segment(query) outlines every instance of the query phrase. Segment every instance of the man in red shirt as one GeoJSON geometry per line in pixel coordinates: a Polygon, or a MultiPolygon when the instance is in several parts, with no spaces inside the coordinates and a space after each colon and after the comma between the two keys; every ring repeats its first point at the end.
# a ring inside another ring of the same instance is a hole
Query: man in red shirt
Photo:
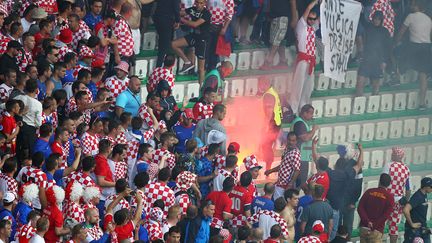
{"type": "Polygon", "coordinates": [[[314,138],[312,145],[312,154],[313,162],[314,160],[316,166],[317,172],[308,179],[304,185],[302,185],[303,190],[307,190],[307,185],[312,182],[323,186],[324,190],[323,197],[323,199],[326,199],[330,184],[330,180],[327,172],[329,163],[328,159],[327,159],[323,157],[319,157],[317,153],[316,148],[318,140],[314,138]]]}
{"type": "Polygon", "coordinates": [[[251,206],[253,199],[253,191],[248,190],[249,186],[252,182],[252,174],[248,171],[246,171],[241,174],[240,179],[240,185],[235,186],[233,190],[230,192],[229,197],[231,198],[232,204],[231,213],[233,214],[233,218],[230,224],[234,227],[239,227],[245,225],[246,218],[251,216],[251,206]]]}
{"type": "Polygon", "coordinates": [[[390,217],[394,204],[394,197],[388,192],[387,188],[391,182],[391,177],[387,174],[383,173],[380,177],[379,184],[379,188],[372,188],[367,190],[363,195],[360,200],[358,207],[358,211],[360,218],[360,237],[361,241],[370,242],[382,242],[383,232],[385,223],[390,217]]]}
{"type": "Polygon", "coordinates": [[[42,50],[42,43],[44,39],[51,38],[52,23],[47,19],[42,19],[39,23],[39,27],[40,31],[35,34],[34,36],[36,44],[35,48],[33,50],[33,56],[38,56],[38,55],[42,50]]]}
{"type": "Polygon", "coordinates": [[[20,107],[17,100],[10,100],[6,102],[6,112],[3,113],[1,124],[3,128],[2,132],[6,135],[6,141],[4,149],[7,147],[11,149],[11,154],[15,154],[16,148],[16,138],[19,132],[21,124],[23,123],[19,122],[17,123],[14,117],[14,116],[18,114],[20,110],[20,107]]]}
{"type": "Polygon", "coordinates": [[[46,190],[46,196],[48,203],[48,207],[43,210],[43,216],[49,218],[49,227],[44,237],[47,243],[53,243],[60,242],[62,236],[70,233],[70,229],[63,226],[64,222],[64,218],[62,212],[59,208],[64,199],[65,195],[63,189],[56,185],[46,190]]]}
{"type": "Polygon", "coordinates": [[[214,215],[212,221],[210,225],[211,229],[219,231],[223,227],[224,221],[226,221],[233,218],[233,214],[231,213],[232,207],[232,202],[229,196],[229,194],[233,189],[235,185],[234,178],[228,176],[223,183],[223,190],[218,192],[214,191],[210,193],[207,197],[207,199],[212,201],[215,205],[215,210],[214,215]]]}
{"type": "Polygon", "coordinates": [[[96,176],[96,181],[98,186],[102,188],[102,192],[100,201],[97,207],[99,209],[99,213],[103,218],[104,212],[104,207],[106,198],[111,195],[115,193],[115,183],[113,179],[113,175],[111,171],[110,167],[108,163],[108,157],[111,152],[111,144],[107,139],[102,139],[99,143],[99,154],[97,154],[95,158],[96,166],[94,172],[96,176]]]}

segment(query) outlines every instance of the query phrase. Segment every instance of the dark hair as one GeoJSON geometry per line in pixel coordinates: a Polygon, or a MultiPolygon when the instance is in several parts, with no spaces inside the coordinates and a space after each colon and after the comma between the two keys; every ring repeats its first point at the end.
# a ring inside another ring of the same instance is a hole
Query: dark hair
{"type": "Polygon", "coordinates": [[[181,230],[179,226],[175,225],[176,226],[173,226],[169,229],[168,234],[171,235],[173,233],[181,233],[181,230]]]}
{"type": "Polygon", "coordinates": [[[107,139],[103,139],[99,141],[99,145],[98,146],[99,152],[107,152],[109,149],[111,145],[111,142],[107,139]]]}
{"type": "Polygon", "coordinates": [[[164,67],[170,67],[174,65],[176,60],[175,56],[171,54],[167,55],[166,55],[164,59],[164,67]]]}
{"type": "Polygon", "coordinates": [[[82,224],[78,224],[74,226],[71,231],[72,238],[77,236],[78,235],[79,235],[81,230],[84,229],[84,225],[82,224]]]}
{"type": "Polygon", "coordinates": [[[47,48],[45,50],[46,55],[51,54],[52,54],[53,50],[57,50],[60,49],[55,46],[47,46],[47,48]]]}
{"type": "Polygon", "coordinates": [[[171,173],[170,169],[168,167],[164,167],[166,168],[161,169],[158,174],[158,180],[163,181],[168,181],[170,179],[171,173]]]}
{"type": "Polygon", "coordinates": [[[208,146],[208,150],[207,154],[211,155],[215,155],[215,154],[219,153],[220,146],[218,145],[220,144],[211,144],[208,146]]]}
{"type": "Polygon", "coordinates": [[[226,158],[225,165],[227,168],[231,168],[235,166],[236,165],[238,161],[238,157],[234,155],[228,155],[226,158]]]}
{"type": "Polygon", "coordinates": [[[144,144],[140,144],[138,150],[138,157],[141,157],[145,154],[143,153],[147,153],[149,152],[149,148],[153,147],[151,145],[147,143],[142,143],[144,144]]]}
{"type": "Polygon", "coordinates": [[[315,109],[314,108],[311,104],[305,104],[301,109],[300,114],[303,114],[307,112],[311,109],[315,109]]]}
{"type": "Polygon", "coordinates": [[[71,52],[67,52],[64,56],[63,58],[64,62],[64,63],[68,63],[75,59],[77,55],[75,54],[77,53],[71,52]]]}
{"type": "Polygon", "coordinates": [[[81,80],[88,77],[89,76],[91,76],[91,74],[89,70],[88,69],[84,69],[84,68],[80,70],[79,70],[77,78],[77,80],[81,80]]]}
{"type": "Polygon", "coordinates": [[[29,32],[25,32],[24,34],[23,32],[22,38],[21,36],[22,40],[23,43],[28,39],[26,38],[33,37],[35,36],[29,32]]]}
{"type": "Polygon", "coordinates": [[[251,229],[247,226],[242,226],[238,228],[238,240],[247,240],[248,238],[251,234],[251,229]]]}
{"type": "Polygon", "coordinates": [[[30,13],[31,13],[32,10],[38,8],[38,6],[34,4],[30,4],[24,11],[22,16],[24,17],[28,15],[30,13]]]}
{"type": "Polygon", "coordinates": [[[325,190],[323,186],[319,184],[317,184],[314,186],[313,193],[314,194],[312,194],[314,198],[322,198],[323,195],[325,190]]]}
{"type": "Polygon", "coordinates": [[[60,1],[58,3],[58,12],[61,13],[65,12],[67,9],[71,7],[72,3],[68,1],[64,0],[60,1]]]}
{"type": "Polygon", "coordinates": [[[154,92],[150,92],[150,94],[149,92],[146,98],[146,102],[150,101],[148,100],[153,100],[157,98],[158,96],[159,98],[161,97],[154,92]]]}
{"type": "Polygon", "coordinates": [[[175,134],[171,132],[167,132],[169,131],[162,133],[160,136],[160,143],[163,144],[171,138],[175,137],[175,134]]]}
{"type": "Polygon", "coordinates": [[[122,178],[120,179],[118,179],[115,184],[115,190],[117,194],[118,194],[124,191],[128,188],[128,181],[127,183],[126,179],[122,178]]]}
{"type": "Polygon", "coordinates": [[[73,111],[69,113],[69,118],[75,121],[78,120],[82,115],[83,117],[83,113],[77,111],[73,111]]]}
{"type": "Polygon", "coordinates": [[[127,220],[129,212],[128,209],[124,208],[123,208],[119,210],[114,214],[114,221],[116,225],[121,225],[127,220]]]}
{"type": "Polygon", "coordinates": [[[61,158],[61,154],[57,153],[53,153],[48,156],[49,157],[45,160],[45,164],[47,171],[51,171],[55,169],[58,164],[57,160],[61,158]]]}
{"type": "Polygon", "coordinates": [[[104,69],[100,68],[92,68],[91,73],[91,77],[96,77],[103,73],[104,69]]]}
{"type": "Polygon", "coordinates": [[[225,105],[221,104],[216,104],[213,108],[213,114],[217,113],[221,113],[222,112],[226,109],[225,105]]]}
{"type": "Polygon", "coordinates": [[[120,122],[123,124],[127,122],[130,117],[132,117],[132,114],[129,112],[123,112],[120,116],[120,122]]]}
{"type": "Polygon", "coordinates": [[[192,153],[197,147],[197,141],[194,139],[188,139],[185,145],[187,153],[192,153]]]}
{"type": "Polygon", "coordinates": [[[240,177],[240,182],[241,186],[246,187],[250,185],[252,181],[252,174],[248,171],[246,171],[242,173],[240,177]]]}
{"type": "Polygon", "coordinates": [[[117,155],[121,155],[126,149],[126,145],[124,144],[116,144],[113,149],[112,152],[112,157],[116,156],[117,155]]]}
{"type": "Polygon", "coordinates": [[[50,108],[53,104],[55,99],[53,97],[47,96],[49,97],[45,97],[42,103],[42,109],[44,110],[50,108]]]}
{"type": "Polygon", "coordinates": [[[58,139],[60,136],[61,135],[68,130],[64,129],[66,128],[61,127],[57,127],[55,130],[54,139],[58,139]]]}
{"type": "Polygon", "coordinates": [[[28,79],[30,80],[27,80],[25,87],[25,91],[28,93],[32,93],[36,92],[36,91],[38,88],[37,81],[33,79],[28,79]]]}
{"type": "Polygon", "coordinates": [[[139,172],[135,177],[133,182],[137,188],[141,188],[145,187],[148,183],[150,178],[147,172],[139,172]]]}
{"type": "Polygon", "coordinates": [[[39,131],[40,137],[48,137],[52,131],[52,125],[48,123],[47,123],[40,125],[39,131]]]}
{"type": "Polygon", "coordinates": [[[19,22],[13,22],[11,25],[10,30],[10,34],[12,35],[18,32],[19,30],[20,25],[21,27],[21,23],[19,22]]]}
{"type": "Polygon", "coordinates": [[[132,120],[131,124],[132,128],[133,129],[137,130],[141,128],[143,124],[143,120],[139,117],[133,117],[132,120]]]}
{"type": "MultiPolygon", "coordinates": [[[[69,19],[73,18],[74,19],[77,21],[81,20],[80,19],[80,17],[75,13],[73,13],[69,15],[69,19]]],[[[77,6],[72,6],[75,8],[76,7],[80,7],[76,5],[77,6]]]]}
{"type": "Polygon", "coordinates": [[[38,216],[40,216],[40,213],[38,211],[34,210],[32,210],[32,212],[31,210],[27,216],[27,220],[28,222],[32,220],[38,216]]]}
{"type": "Polygon", "coordinates": [[[347,167],[348,163],[348,161],[344,158],[339,158],[336,162],[334,168],[336,170],[343,170],[347,167]]]}
{"type": "Polygon", "coordinates": [[[274,201],[274,211],[279,212],[280,212],[285,209],[287,202],[286,204],[286,200],[282,197],[280,197],[274,201]]]}
{"type": "MultiPolygon", "coordinates": [[[[56,41],[52,38],[46,38],[42,40],[42,49],[45,50],[48,48],[53,46],[54,44],[51,43],[56,41]]],[[[45,52],[45,54],[48,53],[50,52],[45,52]]],[[[49,50],[49,51],[53,51],[51,50],[53,49],[49,50]]]]}
{"type": "Polygon", "coordinates": [[[108,131],[110,132],[119,127],[120,125],[120,123],[113,119],[110,119],[108,123],[108,131]]]}
{"type": "Polygon", "coordinates": [[[41,19],[39,23],[39,28],[40,30],[44,28],[49,26],[50,22],[48,19],[41,19]]]}
{"type": "Polygon", "coordinates": [[[387,173],[382,173],[380,176],[379,181],[379,185],[387,188],[391,183],[391,179],[390,175],[386,174],[387,173]]]}
{"type": "Polygon", "coordinates": [[[74,97],[76,101],[81,100],[86,94],[87,96],[87,92],[85,91],[77,91],[79,92],[75,93],[74,97]]]}
{"type": "Polygon", "coordinates": [[[45,160],[44,155],[43,153],[39,151],[40,152],[35,152],[32,156],[32,165],[36,167],[36,168],[40,168],[42,165],[44,161],[45,160]]]}
{"type": "Polygon", "coordinates": [[[7,101],[5,107],[7,112],[11,112],[15,105],[18,104],[18,101],[13,99],[11,99],[7,101]]]}
{"type": "Polygon", "coordinates": [[[234,178],[230,176],[230,177],[225,178],[225,180],[223,182],[223,191],[228,193],[231,192],[235,185],[235,181],[234,178]]]}
{"type": "Polygon", "coordinates": [[[278,224],[276,224],[272,226],[270,232],[270,237],[273,239],[279,238],[282,234],[282,229],[280,225],[278,224]]]}
{"type": "Polygon", "coordinates": [[[86,172],[89,171],[94,168],[96,164],[95,161],[94,157],[92,156],[86,156],[86,158],[85,156],[81,162],[82,164],[82,170],[86,172]]]}
{"type": "Polygon", "coordinates": [[[38,74],[40,76],[44,74],[44,72],[45,72],[51,68],[49,63],[45,61],[41,61],[43,62],[39,62],[37,66],[38,74]]]}
{"type": "Polygon", "coordinates": [[[44,231],[48,230],[49,226],[49,221],[47,217],[42,217],[38,219],[36,229],[41,232],[44,231]]]}
{"type": "Polygon", "coordinates": [[[320,156],[316,162],[317,168],[321,171],[326,171],[328,169],[329,163],[328,159],[324,157],[320,156]]]}
{"type": "Polygon", "coordinates": [[[341,236],[344,236],[348,234],[348,231],[346,226],[344,225],[339,225],[337,230],[337,234],[341,236]]]}
{"type": "Polygon", "coordinates": [[[156,200],[153,204],[153,207],[157,207],[163,210],[164,210],[165,204],[165,202],[161,199],[156,200]]]}
{"type": "Polygon", "coordinates": [[[99,88],[96,95],[96,99],[99,100],[101,99],[101,97],[104,93],[105,92],[111,92],[106,88],[99,88]]]}
{"type": "Polygon", "coordinates": [[[6,228],[7,225],[11,225],[11,221],[10,221],[7,219],[4,219],[0,220],[0,229],[2,229],[6,228]]]}
{"type": "Polygon", "coordinates": [[[14,157],[10,157],[12,158],[8,158],[4,163],[3,168],[3,173],[10,173],[14,172],[17,167],[17,162],[15,158],[14,157]]]}
{"type": "Polygon", "coordinates": [[[211,87],[206,87],[204,90],[203,94],[206,95],[207,95],[213,92],[217,92],[216,89],[215,89],[211,87]]]}
{"type": "Polygon", "coordinates": [[[285,189],[284,196],[285,200],[291,199],[294,197],[292,196],[297,196],[299,195],[299,191],[296,189],[287,189],[286,191],[285,189]]]}
{"type": "Polygon", "coordinates": [[[180,173],[186,170],[183,166],[179,165],[175,165],[172,170],[171,172],[171,176],[170,180],[175,181],[180,173]]]}
{"type": "Polygon", "coordinates": [[[91,35],[87,41],[87,45],[89,48],[93,48],[97,46],[99,44],[100,44],[101,41],[99,37],[94,35],[91,35]]]}

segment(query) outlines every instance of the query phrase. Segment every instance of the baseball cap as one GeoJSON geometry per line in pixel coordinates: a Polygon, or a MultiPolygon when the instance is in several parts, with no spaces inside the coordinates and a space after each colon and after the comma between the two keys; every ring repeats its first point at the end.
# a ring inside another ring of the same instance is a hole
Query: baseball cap
{"type": "Polygon", "coordinates": [[[240,151],[240,145],[236,142],[231,142],[228,147],[228,150],[233,151],[237,153],[241,152],[240,151]]]}
{"type": "Polygon", "coordinates": [[[428,177],[424,177],[421,181],[421,188],[428,187],[432,187],[432,178],[428,177]]]}
{"type": "Polygon", "coordinates": [[[313,224],[312,228],[313,232],[321,233],[324,232],[324,225],[322,221],[320,220],[316,220],[313,224]]]}
{"type": "Polygon", "coordinates": [[[192,119],[194,118],[193,114],[192,109],[188,108],[184,110],[182,114],[185,118],[192,119]]]}
{"type": "Polygon", "coordinates": [[[6,192],[3,197],[3,201],[6,203],[11,203],[16,199],[15,194],[10,192],[6,192]]]}
{"type": "Polygon", "coordinates": [[[223,133],[219,131],[215,130],[211,130],[208,134],[207,139],[207,144],[217,144],[222,142],[226,140],[226,135],[223,133]]]}

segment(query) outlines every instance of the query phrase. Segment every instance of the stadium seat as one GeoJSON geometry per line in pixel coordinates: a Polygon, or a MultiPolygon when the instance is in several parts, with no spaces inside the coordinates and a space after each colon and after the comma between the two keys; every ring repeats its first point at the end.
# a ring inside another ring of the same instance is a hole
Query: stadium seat
{"type": "Polygon", "coordinates": [[[420,118],[418,119],[417,130],[417,136],[424,136],[429,134],[430,124],[430,119],[428,118],[420,118]]]}
{"type": "Polygon", "coordinates": [[[366,151],[364,152],[363,153],[363,161],[364,163],[362,169],[365,170],[370,168],[370,152],[366,151]]]}
{"type": "Polygon", "coordinates": [[[418,147],[414,147],[413,158],[413,164],[424,164],[426,160],[426,147],[424,146],[416,146],[418,147]]]}
{"type": "Polygon", "coordinates": [[[144,102],[146,99],[148,94],[146,85],[141,85],[140,90],[141,90],[140,94],[141,96],[141,100],[144,102]]]}
{"type": "Polygon", "coordinates": [[[353,143],[359,142],[361,134],[360,129],[361,128],[360,124],[353,124],[348,126],[348,130],[347,141],[353,143]]]}
{"type": "Polygon", "coordinates": [[[428,220],[431,219],[432,213],[432,202],[429,201],[428,204],[427,216],[426,217],[428,220]]]}
{"type": "Polygon", "coordinates": [[[419,188],[420,190],[421,182],[422,177],[417,175],[415,176],[411,176],[410,180],[411,180],[410,188],[412,192],[416,192],[419,188]]]}
{"type": "Polygon", "coordinates": [[[181,84],[175,84],[172,90],[172,94],[174,97],[177,103],[182,103],[183,101],[185,90],[185,85],[181,84]]]}
{"type": "Polygon", "coordinates": [[[235,79],[231,81],[231,90],[230,97],[236,97],[243,96],[244,90],[244,80],[242,79],[235,79]]]}
{"type": "Polygon", "coordinates": [[[335,117],[337,113],[337,99],[329,99],[325,100],[325,106],[324,113],[324,117],[335,117]]]}
{"type": "MultiPolygon", "coordinates": [[[[177,67],[179,67],[179,63],[181,59],[182,60],[181,58],[177,58],[173,67],[172,68],[172,72],[175,76],[176,75],[178,70],[181,70],[177,67]]],[[[196,66],[197,68],[197,65],[196,66]]]]}
{"type": "Polygon", "coordinates": [[[378,169],[383,168],[384,158],[384,152],[381,150],[376,150],[371,152],[370,167],[372,169],[378,169]]]}
{"type": "Polygon", "coordinates": [[[334,169],[334,165],[335,165],[337,161],[340,157],[338,154],[334,154],[330,155],[328,159],[329,159],[329,167],[333,169],[334,169]]]}
{"type": "Polygon", "coordinates": [[[366,97],[362,96],[358,97],[357,96],[354,100],[354,103],[352,113],[355,114],[363,114],[365,112],[366,104],[366,97]]]}
{"type": "Polygon", "coordinates": [[[248,70],[250,69],[250,65],[251,53],[249,52],[240,52],[238,55],[237,66],[237,70],[248,70]]]}
{"type": "Polygon", "coordinates": [[[390,129],[389,138],[394,139],[400,138],[402,134],[402,126],[403,122],[400,120],[390,121],[390,129]]]}
{"type": "Polygon", "coordinates": [[[375,125],[374,123],[365,123],[363,124],[362,125],[362,133],[361,140],[364,142],[368,141],[372,141],[374,139],[374,135],[375,125]]]}
{"type": "Polygon", "coordinates": [[[389,128],[389,122],[378,122],[376,125],[376,130],[375,139],[378,140],[384,140],[388,138],[389,128]]]}
{"type": "Polygon", "coordinates": [[[245,90],[244,95],[247,96],[255,96],[257,94],[258,88],[258,79],[254,78],[247,78],[245,82],[245,90]]]}
{"type": "Polygon", "coordinates": [[[285,94],[288,89],[287,84],[288,86],[287,77],[290,75],[278,75],[273,78],[273,82],[275,90],[280,94],[285,94]]]}
{"type": "Polygon", "coordinates": [[[379,111],[380,102],[380,98],[382,98],[378,95],[368,96],[368,102],[366,112],[369,113],[375,113],[379,111]]]}
{"type": "Polygon", "coordinates": [[[333,140],[333,144],[340,144],[345,143],[346,139],[346,126],[335,126],[334,129],[333,140]]]}
{"type": "Polygon", "coordinates": [[[396,95],[395,93],[394,110],[399,111],[405,110],[407,105],[407,94],[405,93],[397,93],[396,95]]]}
{"type": "Polygon", "coordinates": [[[379,183],[378,180],[371,180],[366,183],[366,188],[369,189],[373,188],[377,188],[379,183]]]}
{"type": "Polygon", "coordinates": [[[229,88],[228,90],[229,83],[226,79],[224,82],[224,89],[223,93],[224,99],[227,99],[228,98],[229,88]]]}
{"type": "Polygon", "coordinates": [[[321,118],[323,114],[323,110],[324,102],[323,100],[312,100],[311,104],[314,108],[314,114],[313,118],[321,118]]]}
{"type": "Polygon", "coordinates": [[[383,164],[388,163],[392,161],[391,157],[392,155],[392,150],[393,149],[389,148],[385,150],[385,159],[384,157],[385,163],[383,164]]]}
{"type": "Polygon", "coordinates": [[[331,79],[330,82],[330,89],[340,89],[342,88],[342,84],[344,83],[334,80],[335,79],[331,79]]]}
{"type": "Polygon", "coordinates": [[[432,91],[427,91],[425,103],[427,107],[428,108],[432,108],[432,91]]]}
{"type": "Polygon", "coordinates": [[[135,75],[142,79],[143,78],[147,77],[148,73],[147,74],[148,66],[148,60],[143,59],[141,60],[137,60],[136,62],[135,71],[135,75]]]}
{"type": "Polygon", "coordinates": [[[408,98],[407,109],[417,109],[418,107],[418,92],[409,92],[408,98]]]}
{"type": "Polygon", "coordinates": [[[253,51],[252,56],[252,62],[251,69],[258,69],[264,64],[265,58],[265,52],[261,50],[256,50],[258,51],[253,51]]]}
{"type": "Polygon", "coordinates": [[[156,66],[157,59],[155,58],[151,58],[150,60],[149,58],[148,67],[148,74],[150,77],[151,72],[152,73],[156,66]]]}
{"type": "Polygon", "coordinates": [[[414,82],[417,80],[418,74],[416,71],[412,70],[409,70],[407,71],[403,74],[401,76],[401,83],[403,84],[407,83],[414,82]]]}
{"type": "Polygon", "coordinates": [[[194,98],[199,97],[199,90],[200,88],[198,83],[189,83],[187,86],[187,96],[190,98],[194,98]]]}
{"type": "Polygon", "coordinates": [[[329,86],[330,80],[328,77],[324,76],[324,74],[322,73],[320,73],[317,81],[317,85],[315,86],[316,88],[314,89],[319,90],[327,90],[329,86]]]}
{"type": "Polygon", "coordinates": [[[352,99],[350,98],[342,98],[340,99],[339,100],[338,115],[342,116],[346,116],[351,114],[351,109],[352,99]]]}
{"type": "Polygon", "coordinates": [[[233,66],[233,70],[236,70],[237,68],[237,53],[233,53],[235,52],[231,53],[230,57],[227,59],[226,60],[231,62],[233,66]]]}
{"type": "Polygon", "coordinates": [[[412,163],[412,148],[410,147],[404,147],[405,155],[405,156],[402,160],[404,163],[408,165],[412,163]]]}
{"type": "Polygon", "coordinates": [[[382,94],[381,97],[380,111],[383,112],[387,112],[392,111],[393,105],[393,94],[382,94]]]}
{"type": "Polygon", "coordinates": [[[319,139],[320,145],[330,145],[332,142],[332,127],[321,127],[319,133],[319,139]]]}
{"type": "Polygon", "coordinates": [[[344,86],[346,88],[354,88],[356,87],[357,79],[357,71],[351,70],[352,71],[347,71],[346,74],[344,86]]]}
{"type": "Polygon", "coordinates": [[[414,119],[406,119],[405,121],[404,119],[403,133],[403,137],[414,137],[416,132],[416,120],[414,119]]]}
{"type": "Polygon", "coordinates": [[[145,50],[154,50],[156,47],[156,39],[157,37],[156,32],[147,32],[143,34],[143,42],[142,49],[145,50]]]}
{"type": "Polygon", "coordinates": [[[428,145],[427,150],[427,155],[426,162],[428,163],[432,163],[432,145],[428,145]]]}

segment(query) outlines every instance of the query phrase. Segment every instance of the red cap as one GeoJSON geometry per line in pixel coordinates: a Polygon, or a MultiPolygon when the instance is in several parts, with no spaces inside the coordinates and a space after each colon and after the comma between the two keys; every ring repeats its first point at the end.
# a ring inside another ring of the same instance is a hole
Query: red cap
{"type": "Polygon", "coordinates": [[[66,44],[70,44],[72,41],[72,37],[73,39],[72,35],[73,35],[72,31],[68,28],[66,29],[61,30],[59,35],[58,38],[60,41],[66,44]]]}
{"type": "Polygon", "coordinates": [[[228,147],[228,150],[235,151],[233,152],[239,153],[240,151],[240,145],[236,142],[231,142],[228,147]]]}
{"type": "Polygon", "coordinates": [[[94,68],[104,68],[105,66],[104,60],[100,59],[96,59],[91,63],[91,67],[94,68]]]}
{"type": "Polygon", "coordinates": [[[182,114],[185,118],[191,119],[191,118],[193,119],[194,118],[193,114],[192,109],[188,108],[184,110],[182,114]]]}

